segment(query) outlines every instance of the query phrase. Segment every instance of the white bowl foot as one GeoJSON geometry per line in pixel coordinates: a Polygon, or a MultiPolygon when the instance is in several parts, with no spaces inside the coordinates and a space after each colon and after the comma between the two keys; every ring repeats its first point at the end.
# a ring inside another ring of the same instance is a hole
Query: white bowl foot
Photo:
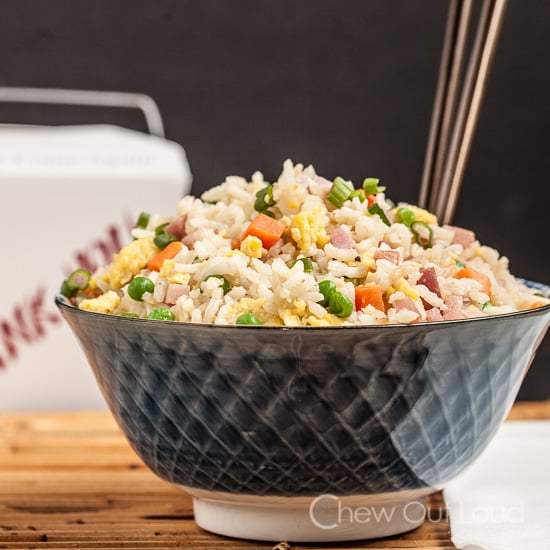
{"type": "Polygon", "coordinates": [[[386,502],[380,502],[379,496],[369,496],[339,497],[332,495],[322,495],[316,498],[279,499],[267,497],[253,497],[248,501],[222,500],[203,496],[193,497],[194,503],[195,520],[199,526],[214,533],[237,538],[271,541],[312,542],[327,542],[357,540],[384,537],[394,535],[415,529],[423,523],[425,516],[425,500],[424,496],[411,500],[399,500],[399,493],[386,502]]]}

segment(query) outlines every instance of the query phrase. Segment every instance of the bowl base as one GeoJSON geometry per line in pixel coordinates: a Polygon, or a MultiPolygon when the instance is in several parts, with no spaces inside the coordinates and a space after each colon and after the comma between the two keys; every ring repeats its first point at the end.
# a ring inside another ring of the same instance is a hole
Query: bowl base
{"type": "Polygon", "coordinates": [[[427,490],[377,495],[358,495],[349,497],[327,494],[316,497],[282,497],[233,495],[184,487],[193,497],[195,520],[200,527],[214,533],[237,538],[270,541],[309,542],[330,542],[359,540],[391,536],[415,529],[423,523],[425,518],[425,497],[427,490]]]}

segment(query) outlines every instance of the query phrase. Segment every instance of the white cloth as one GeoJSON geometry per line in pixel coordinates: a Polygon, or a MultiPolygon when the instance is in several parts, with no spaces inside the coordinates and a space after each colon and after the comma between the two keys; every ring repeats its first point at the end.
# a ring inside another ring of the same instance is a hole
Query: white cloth
{"type": "Polygon", "coordinates": [[[512,421],[504,424],[486,450],[470,468],[450,483],[443,492],[450,519],[452,540],[457,548],[472,550],[550,550],[550,421],[512,421]]]}

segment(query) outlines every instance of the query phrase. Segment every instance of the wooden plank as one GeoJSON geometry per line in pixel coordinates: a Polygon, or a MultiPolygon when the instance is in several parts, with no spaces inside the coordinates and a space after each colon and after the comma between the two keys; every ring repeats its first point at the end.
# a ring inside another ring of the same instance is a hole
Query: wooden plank
{"type": "MultiPolygon", "coordinates": [[[[103,549],[201,548],[208,549],[271,549],[274,544],[225,538],[203,531],[193,521],[191,497],[159,479],[147,469],[131,449],[108,412],[4,414],[0,416],[0,549],[56,548],[103,549]]],[[[428,498],[426,522],[413,532],[398,537],[338,545],[331,548],[387,550],[392,549],[453,550],[443,498],[439,492],[428,498]]],[[[550,418],[550,402],[516,404],[508,419],[550,418]]],[[[292,545],[292,550],[325,548],[329,546],[292,545]]]]}
{"type": "Polygon", "coordinates": [[[508,416],[507,420],[546,420],[550,419],[550,400],[534,402],[516,402],[510,412],[508,416]]]}

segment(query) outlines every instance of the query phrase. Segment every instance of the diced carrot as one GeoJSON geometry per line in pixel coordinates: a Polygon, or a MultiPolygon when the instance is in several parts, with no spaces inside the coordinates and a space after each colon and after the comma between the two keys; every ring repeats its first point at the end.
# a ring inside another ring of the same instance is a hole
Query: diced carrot
{"type": "Polygon", "coordinates": [[[370,284],[368,285],[359,285],[355,287],[355,301],[356,309],[360,310],[369,305],[371,305],[381,311],[385,311],[385,305],[383,299],[383,293],[381,287],[375,284],[370,284]]]}
{"type": "Polygon", "coordinates": [[[376,202],[376,195],[372,194],[370,194],[366,196],[368,206],[370,207],[371,206],[376,202]]]}
{"type": "Polygon", "coordinates": [[[285,226],[282,222],[260,212],[252,221],[241,237],[241,241],[245,239],[248,236],[255,236],[261,240],[264,248],[267,249],[271,248],[279,239],[285,230],[285,226]]]}
{"type": "Polygon", "coordinates": [[[162,250],[153,258],[148,262],[148,269],[152,271],[160,271],[161,267],[165,260],[174,258],[182,249],[183,245],[182,245],[181,241],[172,241],[162,250]]]}
{"type": "Polygon", "coordinates": [[[541,301],[537,301],[535,302],[529,306],[529,309],[534,309],[540,307],[542,307],[549,304],[546,302],[541,301]]]}
{"type": "Polygon", "coordinates": [[[456,273],[455,277],[459,279],[464,278],[468,278],[473,279],[479,282],[482,287],[482,291],[490,297],[492,292],[491,283],[489,277],[482,273],[472,268],[466,267],[461,269],[456,273]]]}

